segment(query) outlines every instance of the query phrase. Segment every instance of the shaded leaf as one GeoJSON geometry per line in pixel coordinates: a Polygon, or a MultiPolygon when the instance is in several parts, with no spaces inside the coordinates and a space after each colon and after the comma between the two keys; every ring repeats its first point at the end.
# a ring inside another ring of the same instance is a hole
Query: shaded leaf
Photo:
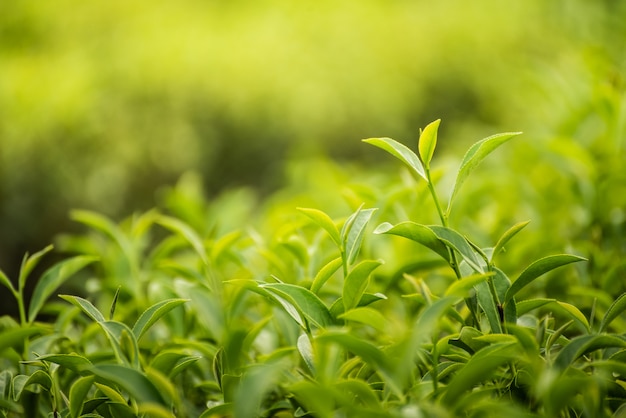
{"type": "Polygon", "coordinates": [[[580,357],[590,352],[600,349],[615,347],[623,348],[626,347],[626,341],[622,338],[611,335],[583,335],[574,338],[561,350],[555,359],[554,364],[557,369],[564,370],[580,357]]]}
{"type": "Polygon", "coordinates": [[[17,293],[17,291],[13,286],[12,282],[11,281],[1,269],[0,271],[0,283],[8,289],[13,293],[17,293]]]}
{"type": "Polygon", "coordinates": [[[426,181],[428,181],[422,163],[414,152],[404,145],[390,138],[369,138],[362,141],[375,146],[389,153],[401,161],[411,170],[426,181]]]}
{"type": "Polygon", "coordinates": [[[132,331],[138,341],[152,325],[171,310],[189,301],[189,299],[169,299],[157,303],[145,310],[134,325],[132,331]]]}
{"type": "Polygon", "coordinates": [[[53,245],[50,245],[30,256],[27,254],[24,256],[20,270],[18,281],[18,289],[23,289],[29,276],[32,271],[37,265],[43,256],[53,250],[53,245]]]}
{"type": "Polygon", "coordinates": [[[626,310],[626,292],[617,298],[611,305],[608,309],[603,318],[600,325],[599,332],[603,332],[609,324],[626,310]]]}
{"type": "Polygon", "coordinates": [[[326,213],[322,211],[317,209],[307,208],[300,208],[302,207],[296,209],[304,214],[314,221],[317,225],[323,228],[329,235],[339,248],[342,248],[342,242],[339,231],[337,227],[333,221],[326,213]]]}
{"type": "Polygon", "coordinates": [[[437,138],[438,128],[440,124],[441,120],[439,119],[427,125],[421,133],[418,144],[418,148],[422,163],[427,168],[429,168],[431,159],[432,159],[437,142],[437,138]]]}
{"type": "Polygon", "coordinates": [[[89,370],[99,378],[114,383],[129,393],[140,403],[154,403],[167,406],[167,404],[153,383],[141,372],[127,366],[109,364],[111,365],[96,365],[89,370]]]}
{"type": "Polygon", "coordinates": [[[78,379],[74,382],[70,388],[69,397],[69,404],[70,414],[72,418],[76,418],[81,416],[83,409],[83,405],[85,404],[88,393],[92,386],[94,382],[95,378],[94,376],[86,376],[78,379]]]}
{"type": "Polygon", "coordinates": [[[476,294],[478,302],[486,315],[492,332],[497,333],[501,333],[502,331],[500,314],[491,292],[489,284],[485,282],[483,282],[476,285],[476,294]]]}
{"type": "Polygon", "coordinates": [[[374,270],[382,264],[382,260],[366,260],[363,261],[353,268],[345,279],[342,292],[342,295],[345,311],[355,308],[358,304],[367,287],[369,280],[369,276],[372,272],[374,270]]]}
{"type": "Polygon", "coordinates": [[[23,345],[24,342],[28,340],[29,337],[42,333],[44,330],[43,328],[35,326],[27,326],[6,330],[0,331],[0,353],[8,348],[14,348],[23,345]]]}
{"type": "Polygon", "coordinates": [[[55,265],[46,271],[38,282],[33,292],[29,307],[28,318],[31,323],[34,321],[36,316],[47,300],[58,287],[74,274],[86,266],[99,259],[93,256],[76,256],[55,265]]]}
{"type": "Polygon", "coordinates": [[[458,172],[456,178],[453,190],[451,195],[447,212],[449,213],[453,201],[461,186],[465,181],[469,175],[484,159],[484,158],[501,145],[517,135],[521,134],[521,132],[517,132],[515,133],[503,133],[494,135],[486,138],[473,144],[466,153],[462,161],[458,172]]]}
{"type": "Polygon", "coordinates": [[[522,272],[518,279],[514,281],[505,296],[504,303],[509,301],[524,287],[540,276],[556,268],[575,262],[587,260],[585,258],[573,255],[562,254],[544,257],[534,262],[522,272]]]}
{"type": "Polygon", "coordinates": [[[84,372],[90,369],[93,365],[91,361],[85,357],[75,353],[71,353],[69,354],[55,354],[43,355],[37,358],[37,360],[45,361],[55,363],[59,365],[75,372],[79,374],[84,374],[84,372]]]}

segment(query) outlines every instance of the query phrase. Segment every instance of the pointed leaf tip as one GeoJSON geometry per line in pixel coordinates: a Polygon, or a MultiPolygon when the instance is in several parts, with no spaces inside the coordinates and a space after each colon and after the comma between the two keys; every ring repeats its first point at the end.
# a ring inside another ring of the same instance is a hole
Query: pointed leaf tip
{"type": "Polygon", "coordinates": [[[421,160],[425,167],[428,168],[436,147],[437,141],[438,128],[440,124],[441,120],[437,119],[425,127],[420,136],[418,144],[419,153],[421,158],[421,160]]]}

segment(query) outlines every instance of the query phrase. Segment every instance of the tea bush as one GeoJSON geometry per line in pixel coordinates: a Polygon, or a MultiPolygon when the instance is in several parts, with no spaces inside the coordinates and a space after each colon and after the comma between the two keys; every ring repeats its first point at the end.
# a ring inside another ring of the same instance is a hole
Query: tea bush
{"type": "MultiPolygon", "coordinates": [[[[538,182],[531,166],[528,178],[514,178],[516,163],[509,163],[511,170],[481,164],[485,158],[516,137],[519,133],[496,134],[473,144],[460,161],[436,157],[439,120],[423,128],[415,151],[389,138],[371,138],[364,141],[401,161],[403,171],[341,166],[322,160],[293,165],[291,186],[260,201],[247,189],[232,191],[210,202],[204,198],[199,177],[189,173],[161,196],[159,207],[130,217],[118,223],[98,213],[75,209],[70,217],[85,226],[85,234],[61,236],[55,246],[68,256],[41,274],[30,299],[23,290],[52,247],[24,257],[19,276],[13,281],[0,272],[0,281],[18,302],[18,317],[2,317],[0,325],[0,413],[6,417],[303,417],[488,417],[623,416],[626,410],[626,350],[622,261],[609,261],[607,236],[617,241],[614,252],[623,254],[617,222],[607,224],[600,211],[574,225],[571,235],[562,236],[542,230],[550,222],[559,227],[559,214],[519,204],[531,185],[544,199],[561,198],[562,189],[549,196],[552,184],[538,182]],[[525,184],[517,194],[498,195],[498,183],[525,184]],[[583,236],[587,228],[600,228],[602,235],[596,242],[583,236]],[[536,219],[517,218],[524,212],[536,215],[536,219]],[[551,249],[566,246],[574,255],[551,249]]],[[[603,200],[601,187],[594,196],[603,200]]]]}

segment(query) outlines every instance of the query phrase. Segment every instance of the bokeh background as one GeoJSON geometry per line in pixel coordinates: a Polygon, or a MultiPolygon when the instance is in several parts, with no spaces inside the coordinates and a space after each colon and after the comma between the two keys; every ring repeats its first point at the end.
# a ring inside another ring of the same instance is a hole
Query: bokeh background
{"type": "Polygon", "coordinates": [[[263,0],[107,1],[79,2],[64,0],[40,1],[0,1],[0,267],[14,278],[24,253],[40,250],[60,232],[76,227],[67,215],[71,208],[93,209],[116,219],[155,206],[162,190],[190,171],[199,173],[209,197],[238,186],[251,187],[263,196],[285,185],[288,164],[306,156],[325,155],[334,161],[358,163],[366,168],[380,163],[382,153],[360,143],[361,138],[386,135],[413,146],[421,126],[442,117],[438,152],[460,151],[479,138],[501,131],[525,131],[513,149],[515,173],[528,173],[531,183],[555,198],[540,202],[539,211],[554,212],[552,219],[589,219],[600,216],[619,240],[624,230],[624,175],[626,2],[610,0],[441,1],[377,0],[263,0]],[[581,189],[579,200],[560,197],[562,187],[581,189]],[[547,150],[552,159],[537,161],[547,150]]]}

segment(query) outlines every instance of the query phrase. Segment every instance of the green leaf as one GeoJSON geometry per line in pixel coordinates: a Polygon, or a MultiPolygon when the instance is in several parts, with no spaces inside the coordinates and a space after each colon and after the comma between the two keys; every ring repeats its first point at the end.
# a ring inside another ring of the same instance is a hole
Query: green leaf
{"type": "Polygon", "coordinates": [[[476,252],[466,238],[457,232],[449,228],[441,226],[435,226],[430,226],[430,228],[440,240],[460,254],[462,258],[466,261],[471,268],[478,273],[484,273],[484,267],[476,252]]]}
{"type": "Polygon", "coordinates": [[[587,260],[585,258],[573,255],[565,254],[555,255],[545,257],[534,262],[522,272],[518,279],[514,281],[505,296],[504,303],[506,303],[512,299],[520,290],[540,276],[556,268],[575,262],[587,260]]]}
{"type": "Polygon", "coordinates": [[[380,311],[372,308],[364,307],[358,307],[347,311],[337,317],[346,320],[353,321],[372,326],[375,329],[382,332],[386,330],[389,324],[387,320],[380,311]]]}
{"type": "Polygon", "coordinates": [[[584,335],[573,338],[558,354],[554,362],[554,366],[560,370],[564,370],[572,364],[577,359],[583,355],[596,350],[613,347],[618,347],[622,348],[626,347],[626,341],[622,338],[611,335],[584,335]]]}
{"type": "MultiPolygon", "coordinates": [[[[336,382],[334,386],[342,392],[350,395],[348,399],[348,404],[345,406],[352,407],[356,404],[361,404],[368,408],[367,413],[373,413],[373,410],[382,410],[380,402],[376,393],[372,389],[370,385],[359,379],[349,379],[336,382]]],[[[379,415],[371,415],[374,416],[390,416],[387,414],[381,414],[379,415]]]]}
{"type": "Polygon", "coordinates": [[[5,349],[12,348],[23,345],[25,341],[27,341],[29,337],[43,332],[43,328],[34,326],[28,326],[26,327],[22,327],[6,330],[0,331],[0,353],[2,353],[5,349]]]}
{"type": "MultiPolygon", "coordinates": [[[[323,328],[332,324],[333,320],[327,308],[321,300],[313,293],[309,290],[300,286],[284,283],[265,283],[258,286],[267,291],[274,296],[278,296],[286,299],[303,315],[310,321],[318,327],[323,328]]],[[[304,325],[302,322],[300,325],[304,325]]]]}
{"type": "Polygon", "coordinates": [[[423,165],[428,169],[436,147],[437,142],[437,138],[438,128],[442,120],[438,119],[425,127],[420,136],[418,144],[419,152],[423,165]]]}
{"type": "Polygon", "coordinates": [[[383,263],[382,260],[364,260],[353,268],[345,279],[343,287],[342,295],[345,311],[355,308],[359,303],[362,296],[365,292],[369,281],[369,274],[383,263]]]}
{"type": "Polygon", "coordinates": [[[604,331],[609,324],[616,318],[626,310],[626,293],[621,295],[611,304],[601,322],[599,330],[600,333],[604,331]]]}
{"type": "Polygon", "coordinates": [[[189,299],[168,299],[154,304],[143,312],[133,327],[132,331],[136,339],[139,340],[151,326],[163,316],[173,309],[189,301],[189,299]]]}
{"type": "Polygon", "coordinates": [[[479,304],[485,313],[487,317],[492,333],[501,333],[502,331],[500,315],[492,294],[489,284],[485,282],[483,282],[476,285],[476,294],[479,304]]]}
{"type": "Polygon", "coordinates": [[[428,182],[424,167],[416,154],[404,145],[390,138],[369,138],[362,141],[375,146],[389,153],[404,163],[408,168],[428,182]]]}
{"type": "Polygon", "coordinates": [[[67,295],[59,295],[59,297],[71,303],[79,308],[88,316],[93,320],[98,323],[106,321],[104,316],[92,303],[87,300],[77,296],[67,295]]]}
{"type": "Polygon", "coordinates": [[[506,342],[491,345],[478,351],[452,378],[445,389],[445,393],[442,399],[442,405],[453,405],[461,399],[464,392],[471,390],[474,386],[483,381],[489,380],[498,369],[502,365],[509,362],[516,361],[520,351],[519,346],[517,342],[506,342]]]}
{"type": "Polygon", "coordinates": [[[51,376],[45,371],[41,370],[37,370],[29,376],[23,375],[19,375],[15,377],[13,381],[14,387],[14,400],[19,400],[23,392],[28,386],[33,385],[38,385],[48,391],[51,389],[53,384],[51,376]]]}
{"type": "Polygon", "coordinates": [[[89,370],[99,378],[113,383],[124,389],[135,399],[140,403],[155,403],[160,405],[167,406],[167,404],[153,383],[144,374],[139,371],[124,365],[96,365],[89,370]]]}
{"type": "Polygon", "coordinates": [[[475,286],[481,283],[486,281],[496,273],[492,272],[488,272],[486,273],[477,273],[457,280],[450,285],[447,289],[444,295],[447,296],[455,296],[466,297],[473,288],[475,286]]]}
{"type": "Polygon", "coordinates": [[[492,252],[490,260],[491,262],[496,256],[496,255],[502,251],[509,240],[513,238],[513,237],[530,223],[530,221],[524,221],[518,223],[514,225],[505,232],[500,238],[496,244],[492,252]]]}
{"type": "Polygon", "coordinates": [[[578,308],[573,305],[563,302],[555,301],[556,307],[560,308],[560,310],[580,324],[588,333],[590,330],[590,325],[587,319],[584,315],[578,308]]]}
{"type": "Polygon", "coordinates": [[[43,256],[53,250],[53,245],[46,246],[47,247],[31,256],[25,255],[21,266],[18,281],[18,289],[22,289],[25,287],[27,279],[30,274],[39,262],[43,256]]]}
{"type": "Polygon", "coordinates": [[[302,358],[312,374],[315,375],[316,370],[314,358],[314,354],[312,344],[307,334],[303,332],[299,337],[297,341],[297,348],[302,358]]]}
{"type": "Polygon", "coordinates": [[[385,222],[378,226],[374,231],[375,234],[387,234],[400,236],[416,242],[430,249],[441,256],[443,258],[449,263],[450,261],[450,257],[448,249],[445,244],[441,241],[435,233],[430,227],[409,221],[405,221],[395,225],[385,222]]]}
{"type": "Polygon", "coordinates": [[[0,271],[0,283],[8,289],[14,294],[16,295],[17,291],[13,286],[13,285],[11,281],[1,269],[0,271]]]}
{"type": "Polygon", "coordinates": [[[345,223],[341,233],[345,245],[344,252],[345,250],[346,263],[349,265],[353,264],[361,248],[362,243],[365,230],[373,214],[377,210],[376,208],[366,209],[358,209],[345,223]]]}
{"type": "Polygon", "coordinates": [[[520,316],[525,314],[533,310],[541,307],[556,301],[555,299],[537,298],[532,299],[519,301],[516,304],[517,312],[520,316]]]}
{"type": "Polygon", "coordinates": [[[450,199],[447,211],[449,215],[452,202],[461,187],[469,175],[484,159],[484,158],[501,145],[516,136],[522,133],[520,132],[513,133],[503,133],[494,135],[484,139],[472,145],[465,155],[461,163],[450,199]]]}
{"type": "Polygon", "coordinates": [[[105,234],[115,241],[119,246],[124,254],[131,263],[135,263],[135,258],[131,243],[127,236],[122,231],[117,224],[101,214],[95,212],[84,210],[73,210],[70,214],[71,219],[84,224],[105,234]]]}
{"type": "Polygon", "coordinates": [[[94,383],[95,377],[93,376],[86,376],[76,380],[70,388],[69,397],[69,402],[70,414],[72,418],[76,418],[80,416],[83,410],[83,406],[86,401],[87,396],[89,391],[94,383]]]}
{"type": "Polygon", "coordinates": [[[338,269],[342,266],[343,262],[342,258],[339,257],[332,260],[325,265],[318,273],[315,277],[312,283],[311,287],[311,291],[318,294],[322,287],[338,269]]]}
{"type": "Polygon", "coordinates": [[[333,221],[326,213],[322,211],[317,209],[307,208],[301,208],[301,207],[296,209],[298,210],[307,216],[314,221],[317,225],[321,227],[328,232],[331,238],[336,244],[340,249],[342,246],[342,241],[337,227],[333,221]]]}
{"type": "Polygon", "coordinates": [[[69,354],[52,354],[39,356],[37,360],[50,362],[55,363],[79,374],[84,374],[84,372],[90,369],[94,365],[87,358],[75,353],[71,353],[69,354]]]}
{"type": "Polygon", "coordinates": [[[29,308],[28,316],[30,324],[34,321],[37,314],[54,291],[70,277],[86,266],[99,259],[93,256],[76,256],[55,265],[49,269],[44,273],[34,289],[29,308]]]}
{"type": "Polygon", "coordinates": [[[180,235],[191,245],[205,265],[209,265],[209,261],[206,248],[203,241],[193,228],[184,222],[176,218],[163,215],[159,215],[157,218],[156,223],[180,235]]]}

